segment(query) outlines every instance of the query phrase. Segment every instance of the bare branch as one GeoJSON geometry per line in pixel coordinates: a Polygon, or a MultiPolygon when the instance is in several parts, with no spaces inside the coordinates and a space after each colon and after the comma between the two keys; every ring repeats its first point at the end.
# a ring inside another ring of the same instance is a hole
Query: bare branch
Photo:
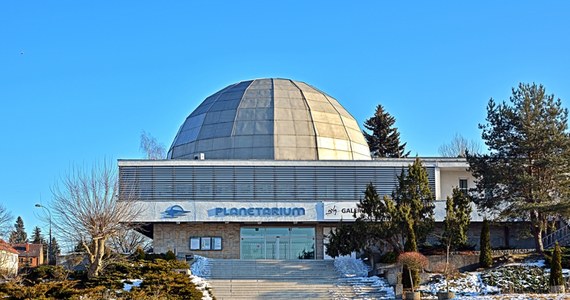
{"type": "Polygon", "coordinates": [[[10,231],[10,225],[12,221],[13,217],[4,205],[0,204],[0,238],[3,239],[7,239],[9,231],[10,231]]]}
{"type": "Polygon", "coordinates": [[[449,144],[444,144],[439,147],[438,151],[441,156],[446,157],[466,157],[466,153],[473,154],[479,154],[481,151],[481,144],[477,142],[472,140],[468,140],[457,132],[449,144]]]}
{"type": "Polygon", "coordinates": [[[165,147],[161,144],[153,137],[145,131],[142,131],[140,138],[140,150],[145,153],[147,159],[155,160],[158,159],[165,159],[166,155],[165,147]]]}
{"type": "Polygon", "coordinates": [[[50,207],[53,220],[53,227],[63,240],[72,245],[82,244],[87,252],[91,266],[89,270],[89,276],[97,276],[105,262],[105,244],[108,239],[119,233],[130,225],[140,212],[132,199],[128,197],[129,193],[123,193],[124,197],[118,201],[118,184],[115,169],[111,167],[111,163],[106,162],[100,165],[96,165],[89,170],[76,167],[52,189],[53,199],[50,207]]]}
{"type": "Polygon", "coordinates": [[[151,245],[151,240],[140,233],[132,229],[126,228],[120,232],[116,235],[112,236],[109,241],[109,245],[115,252],[123,254],[133,254],[138,247],[142,248],[144,250],[148,250],[151,245]]]}

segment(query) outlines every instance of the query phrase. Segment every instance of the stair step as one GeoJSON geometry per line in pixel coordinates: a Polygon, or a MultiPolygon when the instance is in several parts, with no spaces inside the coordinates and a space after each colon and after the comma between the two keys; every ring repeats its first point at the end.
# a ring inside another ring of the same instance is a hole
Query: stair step
{"type": "Polygon", "coordinates": [[[373,280],[368,281],[362,278],[341,278],[337,272],[333,260],[217,260],[209,260],[210,270],[208,280],[212,288],[212,293],[218,300],[229,299],[285,299],[289,300],[294,299],[371,299],[386,298],[386,293],[378,291],[378,289],[369,285],[373,280]]]}

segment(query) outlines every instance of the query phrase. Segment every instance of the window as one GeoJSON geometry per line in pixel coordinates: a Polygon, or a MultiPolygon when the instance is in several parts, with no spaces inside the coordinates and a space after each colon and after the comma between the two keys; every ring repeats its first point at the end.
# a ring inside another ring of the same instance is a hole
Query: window
{"type": "Polygon", "coordinates": [[[468,194],[468,183],[467,179],[459,179],[459,188],[464,194],[468,194]]]}

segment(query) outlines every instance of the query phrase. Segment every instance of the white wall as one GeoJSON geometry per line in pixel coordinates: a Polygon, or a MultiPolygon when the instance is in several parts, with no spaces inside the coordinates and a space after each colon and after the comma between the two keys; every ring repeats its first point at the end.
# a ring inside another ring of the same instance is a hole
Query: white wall
{"type": "Polygon", "coordinates": [[[2,272],[6,272],[10,275],[16,275],[18,271],[18,254],[15,254],[10,252],[4,251],[0,251],[0,268],[2,272]]]}
{"type": "Polygon", "coordinates": [[[458,187],[459,185],[459,179],[467,179],[468,183],[468,188],[472,188],[475,187],[474,178],[467,170],[463,171],[459,170],[447,170],[444,168],[440,168],[440,187],[441,195],[435,200],[445,200],[447,197],[452,195],[453,188],[458,187]]]}

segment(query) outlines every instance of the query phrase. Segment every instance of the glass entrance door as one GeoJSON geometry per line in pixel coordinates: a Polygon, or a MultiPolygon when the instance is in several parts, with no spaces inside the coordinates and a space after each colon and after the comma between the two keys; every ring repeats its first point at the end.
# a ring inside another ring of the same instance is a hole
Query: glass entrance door
{"type": "Polygon", "coordinates": [[[267,237],[266,242],[266,258],[269,259],[285,259],[281,257],[282,252],[284,255],[284,251],[281,251],[281,246],[284,243],[280,243],[280,238],[278,237],[267,237]]]}
{"type": "Polygon", "coordinates": [[[240,259],[315,259],[315,228],[303,228],[297,227],[293,228],[283,227],[242,227],[240,234],[240,259]]]}

